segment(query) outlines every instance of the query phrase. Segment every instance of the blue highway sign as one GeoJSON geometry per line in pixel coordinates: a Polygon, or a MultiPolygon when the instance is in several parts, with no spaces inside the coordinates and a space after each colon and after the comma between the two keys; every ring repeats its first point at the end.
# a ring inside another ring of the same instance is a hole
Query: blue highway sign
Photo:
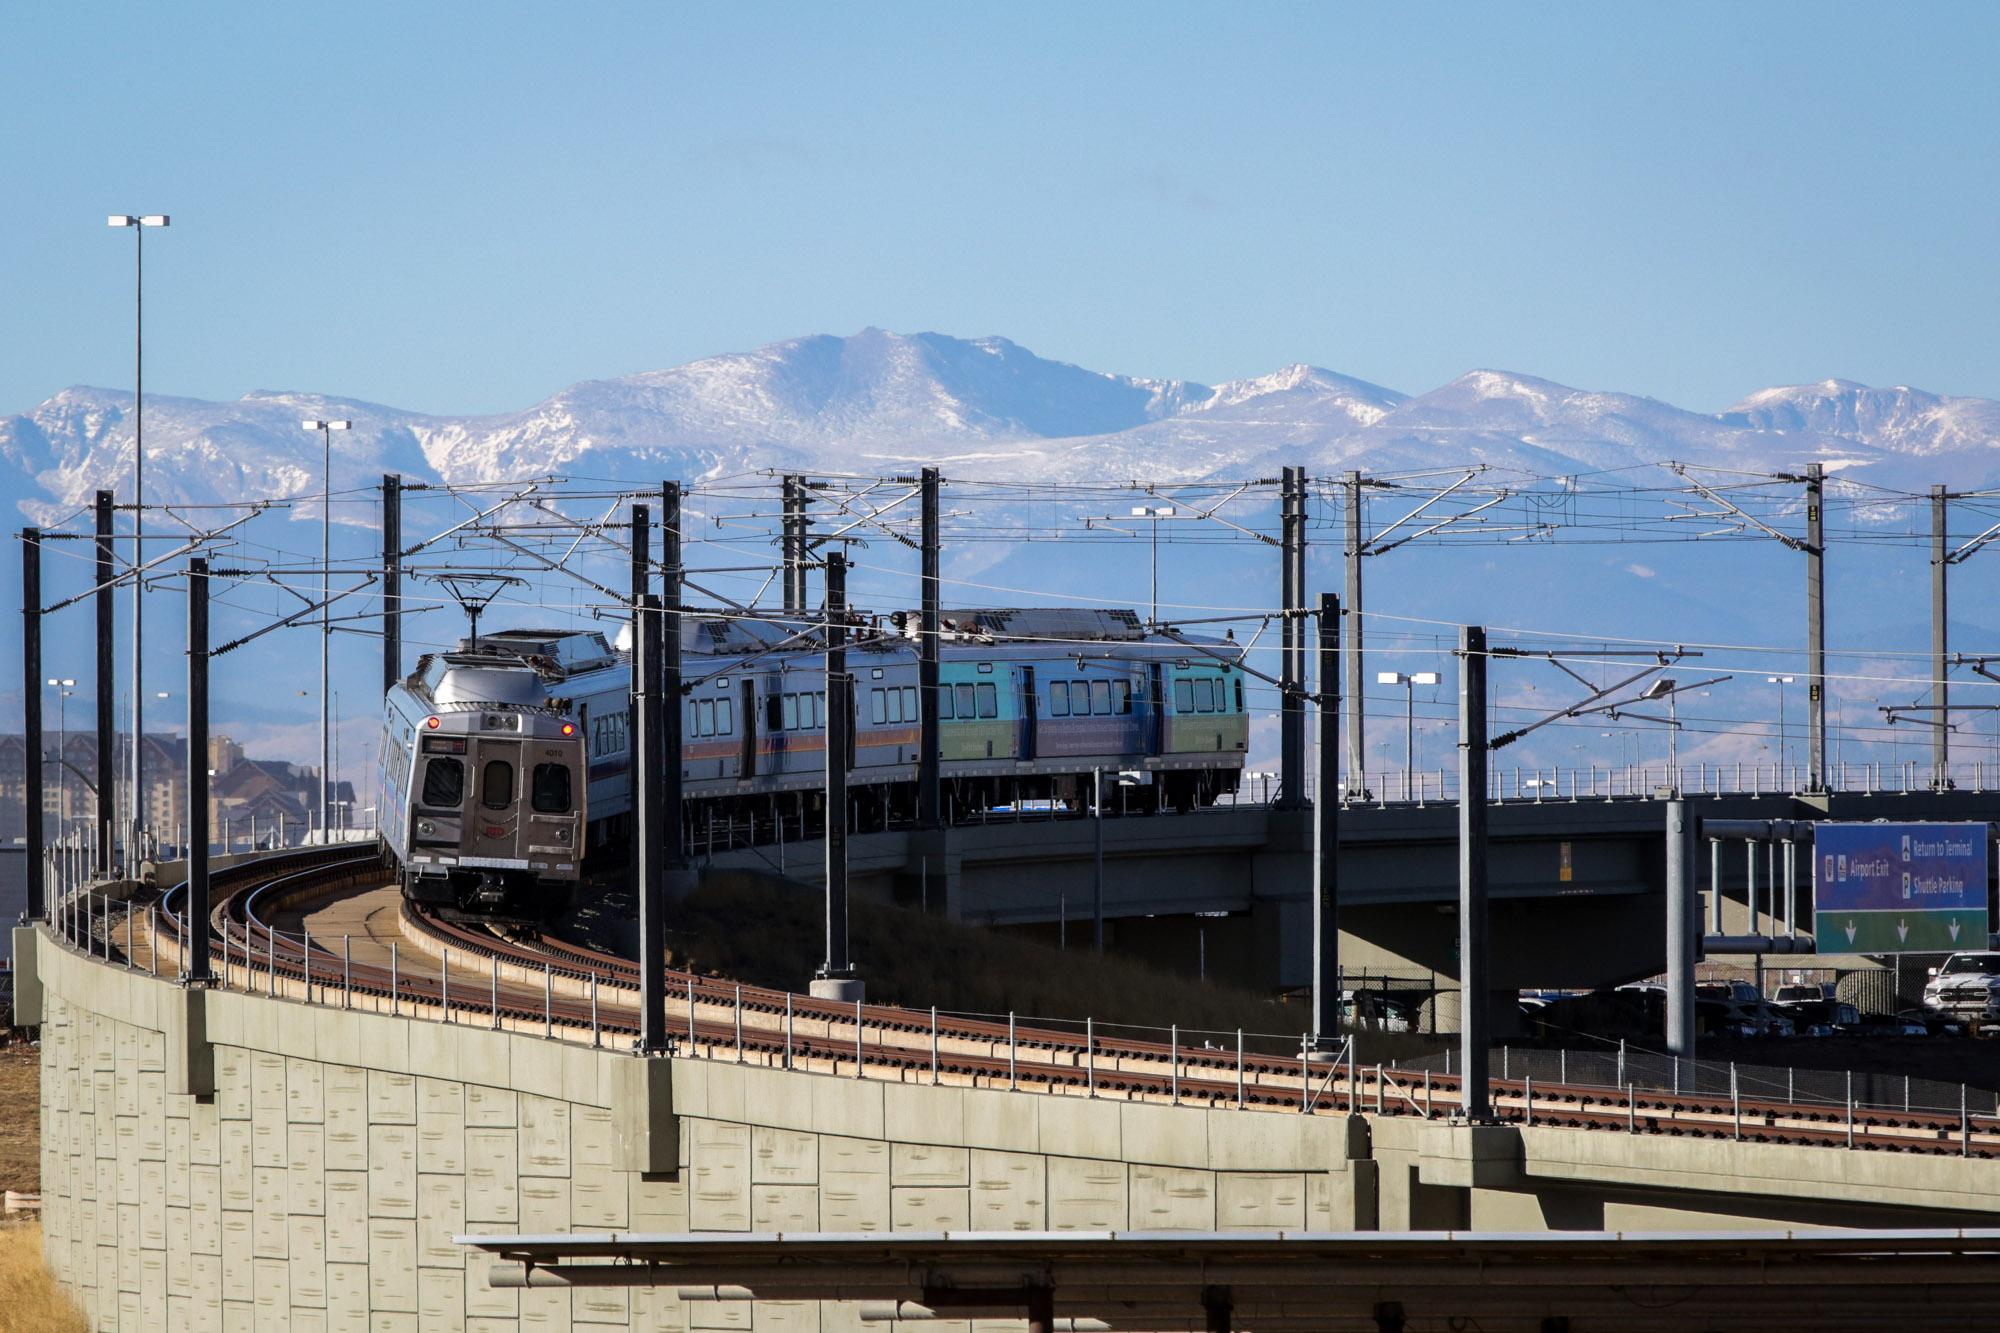
{"type": "Polygon", "coordinates": [[[1986,947],[1988,938],[1988,867],[1989,825],[1982,823],[1818,823],[1814,832],[1814,925],[1819,951],[1864,953],[1931,952],[1986,947]]]}

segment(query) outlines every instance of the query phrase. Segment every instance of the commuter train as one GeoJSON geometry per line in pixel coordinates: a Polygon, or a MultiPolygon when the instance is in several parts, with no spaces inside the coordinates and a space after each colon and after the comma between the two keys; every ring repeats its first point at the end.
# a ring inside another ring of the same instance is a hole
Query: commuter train
{"type": "MultiPolygon", "coordinates": [[[[624,843],[630,809],[630,662],[623,628],[616,648],[598,631],[500,631],[428,657],[386,697],[379,831],[411,897],[453,914],[527,922],[562,910],[589,847],[624,843]]],[[[1234,643],[1152,633],[1131,612],[1016,609],[948,612],[941,620],[939,705],[941,790],[949,822],[1021,801],[1084,806],[1097,769],[1119,783],[1106,807],[1141,813],[1206,804],[1238,787],[1248,740],[1243,677],[1234,643]]],[[[776,833],[822,820],[827,711],[823,650],[774,620],[696,612],[683,615],[682,771],[689,847],[713,824],[776,833]]],[[[887,625],[856,621],[845,654],[854,694],[848,760],[851,829],[885,828],[914,814],[920,737],[916,615],[896,614],[887,625]]]]}

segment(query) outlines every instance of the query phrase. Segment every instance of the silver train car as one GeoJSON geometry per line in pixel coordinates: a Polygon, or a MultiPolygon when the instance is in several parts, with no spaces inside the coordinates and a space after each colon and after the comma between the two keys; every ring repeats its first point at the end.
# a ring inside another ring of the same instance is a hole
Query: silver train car
{"type": "MultiPolygon", "coordinates": [[[[1194,808],[1234,791],[1240,780],[1249,733],[1244,678],[1228,641],[1198,641],[1149,631],[1132,611],[1007,610],[947,612],[940,650],[940,770],[948,820],[1019,801],[1083,807],[1095,770],[1128,776],[1117,788],[1117,808],[1133,813],[1194,808]]],[[[423,663],[389,698],[383,751],[396,778],[385,771],[383,835],[413,897],[442,902],[448,892],[462,912],[526,919],[532,904],[565,897],[577,857],[555,857],[550,838],[482,840],[489,829],[530,828],[541,816],[525,787],[513,793],[521,812],[514,824],[477,819],[473,792],[456,792],[447,776],[433,795],[463,797],[457,808],[425,801],[430,760],[459,754],[423,743],[461,734],[480,746],[512,717],[550,747],[544,761],[579,764],[574,837],[623,849],[630,825],[630,655],[595,631],[509,631],[488,634],[423,663]]],[[[682,775],[691,847],[709,821],[771,830],[789,825],[802,837],[822,823],[827,708],[822,652],[773,622],[692,614],[683,617],[682,775]]],[[[920,726],[914,616],[899,615],[886,624],[857,622],[846,651],[854,686],[848,757],[851,828],[885,828],[915,815],[920,726]]]]}
{"type": "Polygon", "coordinates": [[[424,656],[415,672],[386,693],[381,741],[377,830],[387,857],[401,873],[404,895],[450,917],[536,922],[564,910],[580,872],[589,809],[583,738],[563,703],[551,697],[548,685],[560,675],[507,646],[489,647],[483,638],[454,652],[424,656]]]}

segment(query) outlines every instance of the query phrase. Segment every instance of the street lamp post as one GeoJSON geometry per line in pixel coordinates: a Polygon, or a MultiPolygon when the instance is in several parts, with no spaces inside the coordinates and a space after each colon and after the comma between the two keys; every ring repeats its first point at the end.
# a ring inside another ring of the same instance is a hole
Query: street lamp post
{"type": "Polygon", "coordinates": [[[331,432],[352,430],[351,420],[309,419],[300,423],[304,429],[321,433],[323,446],[321,650],[320,746],[318,820],[323,841],[329,840],[330,712],[330,616],[331,432]]]}
{"type": "MultiPolygon", "coordinates": [[[[76,681],[69,678],[47,678],[46,685],[57,688],[59,693],[59,736],[57,754],[58,796],[57,834],[59,839],[65,833],[69,822],[69,814],[66,783],[67,763],[66,730],[66,701],[72,694],[76,681]]],[[[42,812],[30,812],[33,818],[42,818],[42,812]]]]}
{"type": "MultiPolygon", "coordinates": [[[[1440,678],[1435,672],[1421,672],[1410,674],[1395,672],[1379,672],[1377,678],[1378,684],[1404,686],[1406,693],[1406,750],[1403,782],[1405,802],[1413,799],[1413,775],[1415,770],[1414,739],[1414,685],[1436,685],[1440,678]]],[[[1360,779],[1366,775],[1354,775],[1360,779]]]]}
{"type": "MultiPolygon", "coordinates": [[[[146,228],[164,228],[171,224],[169,215],[108,215],[107,226],[131,229],[135,240],[135,351],[133,540],[132,633],[132,695],[133,702],[131,764],[132,807],[128,824],[128,847],[135,864],[140,832],[144,825],[143,742],[143,581],[136,572],[143,566],[144,494],[143,393],[143,236],[146,228]]],[[[108,761],[100,759],[100,773],[108,766],[108,761]]],[[[99,688],[109,688],[109,682],[100,682],[99,688]]]]}
{"type": "Polygon", "coordinates": [[[1767,682],[1779,686],[1780,703],[1780,782],[1786,781],[1789,760],[1787,734],[1786,703],[1787,693],[1784,687],[1795,682],[1797,677],[1790,675],[1770,675],[1766,677],[1767,682]]]}
{"type": "Polygon", "coordinates": [[[1131,508],[1131,516],[1151,519],[1151,613],[1149,623],[1158,624],[1158,545],[1160,520],[1175,518],[1177,511],[1173,506],[1136,506],[1131,508]]]}

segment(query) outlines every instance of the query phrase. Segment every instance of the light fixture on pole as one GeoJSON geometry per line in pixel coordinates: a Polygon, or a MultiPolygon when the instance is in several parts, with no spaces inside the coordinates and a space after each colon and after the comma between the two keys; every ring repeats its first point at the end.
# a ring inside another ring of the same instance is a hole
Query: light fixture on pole
{"type": "Polygon", "coordinates": [[[1787,692],[1784,687],[1797,681],[1795,675],[1768,675],[1765,682],[1779,686],[1780,702],[1780,770],[1781,782],[1788,765],[1788,750],[1786,706],[1787,692]]]}
{"type": "Polygon", "coordinates": [[[1436,685],[1441,678],[1435,672],[1422,672],[1407,674],[1396,672],[1379,672],[1377,678],[1378,684],[1403,686],[1406,691],[1406,751],[1403,784],[1405,801],[1413,800],[1413,776],[1415,769],[1414,736],[1414,685],[1436,685]]]}
{"type": "MultiPolygon", "coordinates": [[[[118,214],[107,216],[108,227],[132,229],[135,242],[135,345],[133,541],[132,634],[132,680],[131,809],[128,824],[128,845],[135,860],[144,822],[143,743],[143,581],[136,573],[143,565],[144,494],[143,391],[143,236],[146,229],[170,226],[170,216],[118,214]]],[[[108,683],[100,682],[100,688],[108,688],[108,683]]],[[[100,771],[107,766],[100,760],[100,771]]]]}
{"type": "Polygon", "coordinates": [[[330,712],[330,622],[331,432],[352,430],[352,420],[309,419],[301,422],[302,428],[321,433],[323,446],[321,637],[320,744],[318,819],[323,841],[327,839],[329,806],[330,712]]]}
{"type": "MultiPolygon", "coordinates": [[[[67,793],[66,701],[72,694],[76,680],[69,678],[49,678],[45,681],[48,686],[57,688],[59,697],[59,738],[56,758],[58,782],[57,821],[58,838],[66,831],[69,820],[67,793]]],[[[41,812],[34,812],[38,818],[41,812]]]]}
{"type": "Polygon", "coordinates": [[[1664,697],[1669,705],[1668,744],[1668,784],[1677,796],[1680,790],[1677,746],[1679,726],[1677,716],[1677,679],[1670,677],[1661,677],[1650,683],[1639,697],[1644,702],[1664,697]]]}
{"type": "Polygon", "coordinates": [[[1172,519],[1178,515],[1174,506],[1133,506],[1130,512],[1133,517],[1143,517],[1151,520],[1151,611],[1149,624],[1158,624],[1158,556],[1159,524],[1162,519],[1172,519]]]}

